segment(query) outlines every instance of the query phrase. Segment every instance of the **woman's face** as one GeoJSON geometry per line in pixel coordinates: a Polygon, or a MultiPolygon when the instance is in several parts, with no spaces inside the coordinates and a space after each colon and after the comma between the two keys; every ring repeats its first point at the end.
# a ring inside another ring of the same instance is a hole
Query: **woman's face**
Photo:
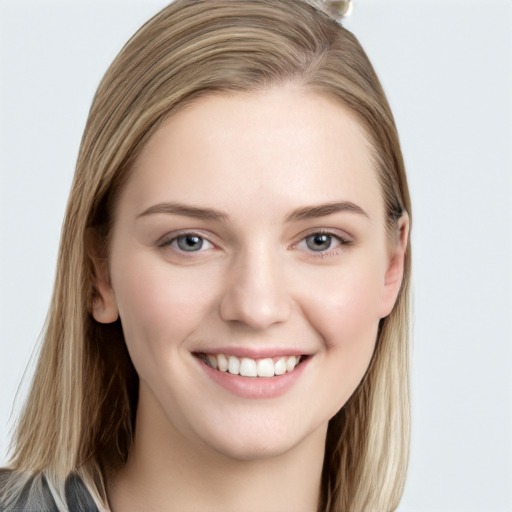
{"type": "Polygon", "coordinates": [[[373,354],[379,320],[390,313],[400,287],[406,224],[393,242],[386,233],[383,201],[366,134],[351,114],[336,102],[289,85],[251,94],[213,95],[199,100],[164,122],[142,151],[117,205],[109,262],[109,279],[100,277],[94,315],[98,321],[109,322],[120,316],[128,349],[140,379],[138,415],[198,446],[207,447],[236,459],[266,457],[285,452],[316,432],[324,436],[329,419],[344,405],[363,377],[373,354]]]}

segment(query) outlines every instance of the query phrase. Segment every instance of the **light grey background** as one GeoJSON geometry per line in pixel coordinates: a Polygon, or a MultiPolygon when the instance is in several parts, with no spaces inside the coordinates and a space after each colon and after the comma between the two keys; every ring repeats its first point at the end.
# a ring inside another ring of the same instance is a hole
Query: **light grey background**
{"type": "MultiPolygon", "coordinates": [[[[352,18],[345,23],[360,39],[379,73],[395,114],[407,164],[414,209],[415,338],[413,348],[413,435],[409,479],[400,512],[512,512],[512,44],[512,0],[357,0],[352,18]]],[[[0,465],[5,464],[12,403],[44,321],[50,297],[61,222],[83,127],[94,90],[111,60],[132,33],[167,2],[159,0],[39,1],[1,0],[0,5],[0,394],[0,465]]],[[[19,409],[25,386],[21,388],[15,411],[19,409]]]]}

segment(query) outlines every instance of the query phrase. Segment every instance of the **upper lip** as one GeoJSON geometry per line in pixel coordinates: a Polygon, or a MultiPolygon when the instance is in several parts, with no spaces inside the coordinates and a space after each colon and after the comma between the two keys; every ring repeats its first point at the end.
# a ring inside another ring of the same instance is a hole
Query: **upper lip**
{"type": "Polygon", "coordinates": [[[311,355],[311,351],[303,350],[299,348],[289,347],[278,347],[274,348],[264,347],[233,347],[228,346],[224,347],[219,347],[195,350],[193,353],[198,354],[213,355],[222,354],[235,356],[239,358],[263,359],[267,358],[303,355],[301,356],[311,355]]]}

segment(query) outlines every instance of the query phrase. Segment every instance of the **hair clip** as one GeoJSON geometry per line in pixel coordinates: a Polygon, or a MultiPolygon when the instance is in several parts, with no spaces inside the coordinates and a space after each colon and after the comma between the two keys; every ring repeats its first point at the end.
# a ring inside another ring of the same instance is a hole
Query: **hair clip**
{"type": "Polygon", "coordinates": [[[339,22],[343,19],[351,15],[353,5],[351,0],[320,0],[315,2],[320,9],[327,14],[339,22]]]}

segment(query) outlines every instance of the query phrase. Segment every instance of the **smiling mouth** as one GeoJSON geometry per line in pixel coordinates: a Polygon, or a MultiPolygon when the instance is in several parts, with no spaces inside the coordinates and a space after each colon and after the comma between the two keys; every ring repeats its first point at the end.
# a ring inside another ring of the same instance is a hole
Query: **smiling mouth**
{"type": "Polygon", "coordinates": [[[193,354],[200,359],[208,366],[218,371],[250,378],[269,378],[286,374],[293,371],[298,365],[302,363],[307,356],[300,355],[282,356],[271,358],[254,359],[246,357],[239,357],[231,355],[221,354],[213,354],[198,353],[193,354]]]}

